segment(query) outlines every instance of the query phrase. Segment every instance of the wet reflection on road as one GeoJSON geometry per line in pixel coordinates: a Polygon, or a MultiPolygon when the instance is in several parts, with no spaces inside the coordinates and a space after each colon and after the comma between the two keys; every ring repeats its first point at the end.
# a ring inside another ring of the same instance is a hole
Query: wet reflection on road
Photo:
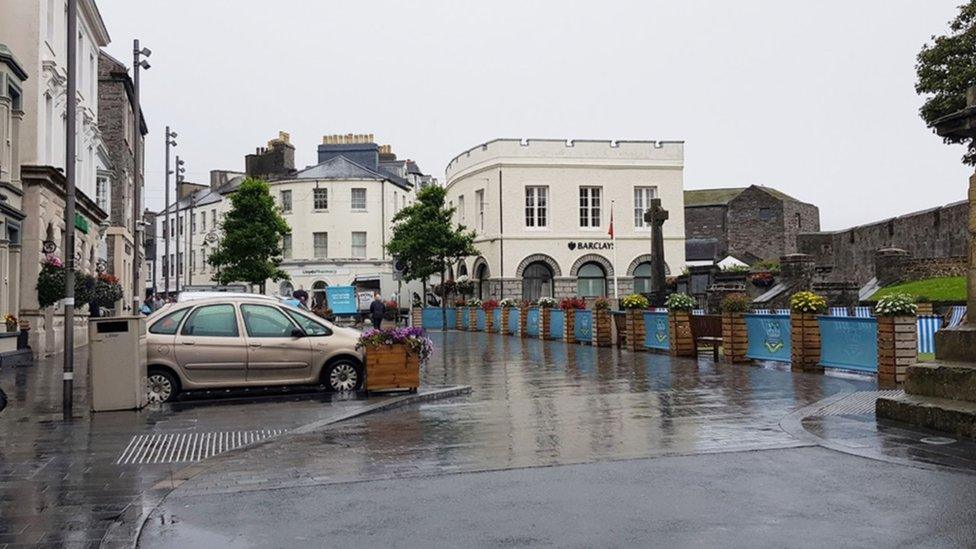
{"type": "Polygon", "coordinates": [[[479,333],[449,332],[434,334],[437,351],[422,375],[425,384],[464,384],[473,386],[472,395],[367,416],[310,435],[292,436],[242,454],[224,458],[220,467],[188,484],[185,490],[239,489],[243,484],[263,487],[491,469],[539,466],[664,455],[796,446],[800,443],[779,428],[778,422],[791,411],[841,391],[874,389],[873,381],[790,372],[786,370],[679,359],[660,354],[637,353],[479,333]]]}

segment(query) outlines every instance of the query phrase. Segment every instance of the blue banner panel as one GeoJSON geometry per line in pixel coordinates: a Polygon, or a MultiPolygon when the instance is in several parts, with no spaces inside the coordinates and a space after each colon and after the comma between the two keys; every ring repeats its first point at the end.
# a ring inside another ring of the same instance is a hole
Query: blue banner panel
{"type": "Polygon", "coordinates": [[[669,350],[670,346],[669,337],[668,314],[665,312],[645,312],[643,316],[645,331],[645,338],[644,345],[649,348],[661,350],[669,350]]]}
{"type": "Polygon", "coordinates": [[[511,334],[517,334],[519,329],[520,314],[520,310],[515,308],[511,308],[509,312],[508,325],[508,332],[511,334]]]}
{"type": "Polygon", "coordinates": [[[486,323],[486,312],[482,309],[478,309],[476,315],[476,327],[478,331],[484,331],[486,323]]]}
{"type": "Polygon", "coordinates": [[[457,313],[456,309],[452,308],[446,308],[445,311],[445,324],[444,329],[454,329],[456,325],[456,321],[457,313]]]}
{"type": "Polygon", "coordinates": [[[871,372],[877,372],[878,363],[877,336],[877,319],[871,318],[820,316],[818,320],[821,337],[821,366],[871,372]]]}
{"type": "Polygon", "coordinates": [[[550,332],[549,337],[552,339],[563,339],[565,323],[565,312],[562,310],[553,309],[551,312],[550,321],[550,332]]]}
{"type": "Polygon", "coordinates": [[[336,315],[353,314],[358,313],[356,288],[350,286],[328,286],[326,289],[326,294],[328,305],[336,315]]]}
{"type": "Polygon", "coordinates": [[[532,337],[539,337],[539,310],[536,308],[527,309],[526,324],[526,335],[532,337]]]}
{"type": "Polygon", "coordinates": [[[789,315],[769,314],[745,314],[748,338],[748,347],[746,356],[752,359],[785,362],[791,362],[791,332],[789,315]]]}
{"type": "Polygon", "coordinates": [[[468,329],[469,325],[470,315],[469,313],[470,309],[466,307],[462,308],[458,311],[461,315],[461,325],[462,329],[468,329]]]}
{"type": "Polygon", "coordinates": [[[580,342],[592,343],[593,317],[592,311],[588,310],[576,310],[575,313],[574,332],[574,336],[577,341],[580,342]]]}
{"type": "Polygon", "coordinates": [[[496,308],[492,310],[492,317],[493,329],[504,334],[504,330],[501,326],[501,308],[496,308]]]}
{"type": "Polygon", "coordinates": [[[444,324],[443,320],[442,311],[440,308],[424,308],[422,311],[422,327],[426,330],[440,330],[444,328],[444,324]]]}

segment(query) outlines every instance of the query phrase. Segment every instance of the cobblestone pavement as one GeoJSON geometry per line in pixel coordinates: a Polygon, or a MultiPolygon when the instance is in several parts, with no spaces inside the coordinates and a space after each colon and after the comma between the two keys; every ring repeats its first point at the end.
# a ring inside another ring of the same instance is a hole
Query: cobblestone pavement
{"type": "MultiPolygon", "coordinates": [[[[781,368],[716,364],[647,353],[635,353],[474,333],[452,332],[437,335],[437,353],[423,375],[428,383],[472,385],[472,395],[365,417],[311,433],[289,436],[247,451],[216,458],[221,464],[175,490],[147,523],[140,542],[146,547],[212,542],[260,545],[262,527],[278,524],[292,537],[281,537],[281,545],[301,545],[325,535],[336,535],[339,544],[370,545],[355,534],[363,528],[380,536],[368,540],[382,543],[401,535],[403,545],[425,541],[422,528],[437,522],[423,518],[416,525],[392,517],[398,513],[436,514],[441,507],[428,493],[416,492],[420,509],[412,510],[414,499],[406,489],[439,481],[444,474],[497,471],[498,488],[511,494],[518,475],[503,475],[517,470],[662,457],[662,463],[695,463],[677,457],[696,456],[711,465],[700,470],[710,478],[729,477],[712,495],[694,479],[696,497],[681,499],[681,505],[715,507],[713,499],[734,508],[739,494],[754,500],[775,487],[777,500],[793,499],[795,504],[775,509],[766,519],[768,528],[810,528],[837,520],[855,529],[859,522],[843,518],[860,507],[870,514],[879,498],[899,498],[902,482],[925,483],[926,474],[948,475],[931,478],[934,486],[956,486],[966,493],[976,493],[976,476],[949,472],[933,473],[829,452],[792,436],[778,425],[787,415],[828,397],[841,397],[876,390],[875,381],[861,377],[796,373],[781,368]],[[764,474],[761,460],[774,460],[778,472],[794,468],[792,474],[764,474]],[[366,494],[380,491],[389,496],[383,505],[369,503],[366,494]],[[384,513],[379,526],[362,516],[366,510],[384,513]],[[253,514],[263,506],[275,509],[266,520],[253,514]],[[338,500],[354,506],[332,516],[338,500]],[[832,490],[817,487],[818,481],[829,477],[832,490]]],[[[447,514],[477,533],[506,518],[495,506],[480,517],[476,501],[495,484],[451,476],[458,491],[448,498],[470,511],[470,515],[447,514]]],[[[912,520],[912,510],[906,507],[887,517],[871,516],[873,528],[912,520]]],[[[910,529],[898,527],[879,539],[912,542],[910,529]]],[[[525,486],[524,501],[532,491],[550,492],[547,481],[525,486]]],[[[695,476],[696,467],[682,464],[672,474],[695,476]]],[[[657,491],[656,505],[668,507],[672,501],[657,491]]],[[[545,497],[537,506],[558,508],[560,503],[545,497]]],[[[540,472],[538,477],[559,481],[559,467],[552,474],[540,472]]],[[[973,521],[956,514],[951,523],[973,525],[973,521]]],[[[621,500],[620,505],[646,505],[646,501],[621,500]]],[[[535,514],[535,526],[554,515],[535,514]]],[[[469,540],[434,536],[443,543],[469,540]]],[[[960,530],[946,534],[958,543],[960,530]]],[[[772,538],[788,544],[790,537],[772,538]]],[[[924,491],[934,497],[940,489],[924,491]]]]}
{"type": "Polygon", "coordinates": [[[76,354],[75,419],[69,423],[61,420],[61,355],[41,360],[31,367],[0,370],[0,384],[11,399],[8,408],[0,414],[0,548],[22,545],[95,546],[102,541],[111,524],[118,519],[137,520],[173,488],[172,475],[189,464],[178,456],[151,454],[144,459],[153,463],[125,464],[115,463],[138,435],[225,433],[223,439],[213,436],[214,445],[227,442],[230,432],[255,434],[267,431],[286,430],[341,416],[393,397],[373,397],[366,399],[326,393],[306,387],[283,391],[222,392],[216,400],[212,394],[199,394],[185,401],[135,412],[88,413],[86,380],[87,356],[84,348],[76,354]]]}

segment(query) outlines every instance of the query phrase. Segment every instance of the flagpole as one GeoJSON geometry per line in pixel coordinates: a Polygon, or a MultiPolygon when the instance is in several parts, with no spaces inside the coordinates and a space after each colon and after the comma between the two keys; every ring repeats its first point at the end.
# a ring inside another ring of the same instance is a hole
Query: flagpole
{"type": "Polygon", "coordinates": [[[613,257],[613,273],[614,295],[614,299],[619,299],[618,282],[618,278],[617,271],[618,273],[617,250],[615,244],[615,234],[613,226],[614,208],[615,201],[611,200],[611,210],[610,233],[613,257]]]}

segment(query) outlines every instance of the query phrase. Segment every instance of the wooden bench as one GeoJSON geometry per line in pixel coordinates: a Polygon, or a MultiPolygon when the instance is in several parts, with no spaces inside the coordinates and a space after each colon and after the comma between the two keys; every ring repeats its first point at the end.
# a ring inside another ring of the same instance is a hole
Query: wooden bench
{"type": "Polygon", "coordinates": [[[722,319],[720,315],[690,315],[692,335],[696,351],[703,347],[711,349],[714,362],[719,362],[719,351],[723,343],[722,330],[722,319]]]}

